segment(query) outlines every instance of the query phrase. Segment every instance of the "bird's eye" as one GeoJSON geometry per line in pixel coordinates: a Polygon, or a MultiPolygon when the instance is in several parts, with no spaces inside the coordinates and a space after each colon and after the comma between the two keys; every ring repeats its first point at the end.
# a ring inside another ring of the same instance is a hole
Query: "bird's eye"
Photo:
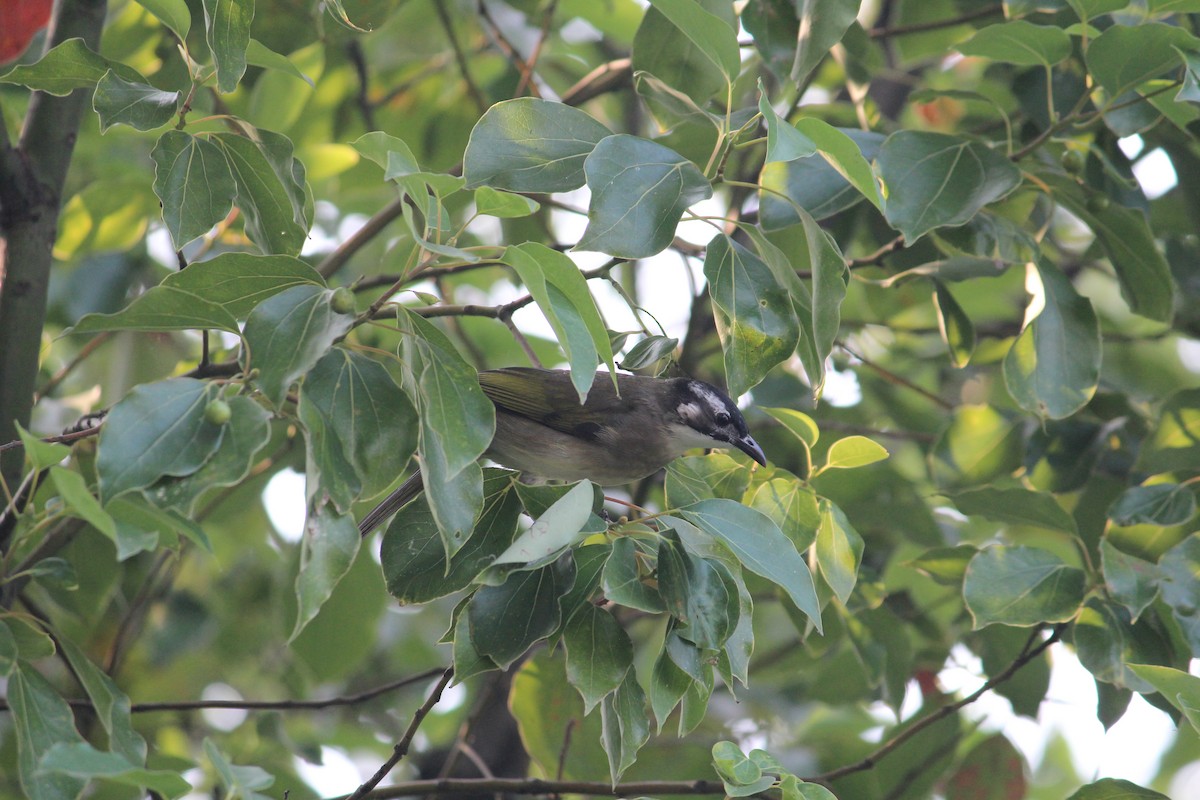
{"type": "Polygon", "coordinates": [[[718,412],[715,416],[715,422],[720,426],[724,426],[730,424],[731,420],[731,416],[725,412],[718,412]]]}

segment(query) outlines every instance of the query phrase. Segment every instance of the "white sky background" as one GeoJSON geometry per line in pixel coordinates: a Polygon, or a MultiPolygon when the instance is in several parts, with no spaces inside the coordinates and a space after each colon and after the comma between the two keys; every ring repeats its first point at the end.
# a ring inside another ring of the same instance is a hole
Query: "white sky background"
{"type": "MultiPolygon", "coordinates": [[[[1066,645],[1051,647],[1052,670],[1051,685],[1036,722],[1014,714],[1008,701],[993,693],[986,694],[966,711],[971,718],[983,721],[984,730],[1004,732],[1023,753],[1031,770],[1037,771],[1050,738],[1059,733],[1068,741],[1077,771],[1086,781],[1113,776],[1144,785],[1157,773],[1160,756],[1173,739],[1175,727],[1167,715],[1150,706],[1136,693],[1125,716],[1107,733],[1097,719],[1094,681],[1066,645]]],[[[638,273],[639,299],[671,336],[683,338],[691,308],[691,287],[704,285],[701,262],[668,252],[643,260],[638,273]]],[[[324,767],[296,761],[301,774],[319,792],[327,796],[351,792],[378,766],[369,759],[358,762],[342,751],[323,747],[324,767]]],[[[289,471],[275,475],[263,495],[272,522],[284,538],[297,542],[303,530],[303,475],[289,471]]],[[[1135,162],[1134,173],[1149,198],[1157,198],[1175,186],[1177,178],[1165,153],[1152,151],[1135,162]]],[[[952,655],[952,662],[939,675],[944,690],[965,695],[982,685],[980,663],[970,652],[960,646],[952,655]]],[[[611,329],[630,330],[638,328],[624,302],[605,281],[589,283],[611,329]]],[[[858,384],[851,373],[831,374],[823,400],[833,405],[854,405],[860,400],[858,384]]],[[[561,241],[577,241],[582,235],[587,218],[557,209],[552,218],[561,241]]],[[[552,330],[534,304],[514,314],[514,320],[525,333],[553,338],[552,330]]],[[[1200,797],[1200,762],[1180,772],[1170,792],[1174,798],[1200,797]]],[[[718,229],[701,221],[684,221],[677,230],[681,239],[705,245],[718,229]]],[[[487,217],[476,221],[472,230],[485,239],[499,243],[499,225],[487,217]]],[[[1200,372],[1200,344],[1184,342],[1179,353],[1190,368],[1200,372]]],[[[595,253],[568,253],[583,270],[603,264],[609,257],[595,253]]],[[[485,303],[504,303],[524,293],[515,286],[502,286],[485,303]]],[[[570,207],[587,208],[588,196],[585,188],[561,197],[570,207]]],[[[1140,156],[1143,142],[1136,135],[1120,142],[1129,157],[1140,156]]],[[[920,702],[919,690],[911,686],[902,714],[912,714],[920,702]]],[[[699,215],[722,213],[717,200],[697,204],[692,210],[699,215]]],[[[361,220],[347,220],[336,234],[339,241],[350,235],[361,220]]],[[[316,250],[329,249],[333,240],[313,238],[309,246],[316,250]]],[[[447,708],[461,700],[448,697],[443,702],[447,708]]],[[[1199,662],[1192,661],[1192,674],[1200,674],[1199,662]]],[[[881,721],[891,716],[880,707],[881,721]]]]}

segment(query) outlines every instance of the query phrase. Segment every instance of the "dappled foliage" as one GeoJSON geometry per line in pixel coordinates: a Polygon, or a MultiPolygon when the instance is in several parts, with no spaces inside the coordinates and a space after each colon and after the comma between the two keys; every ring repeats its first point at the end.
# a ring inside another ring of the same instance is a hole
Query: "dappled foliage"
{"type": "MultiPolygon", "coordinates": [[[[1200,652],[1200,544],[1196,499],[1200,468],[1200,3],[1187,0],[880,0],[728,0],[359,1],[306,6],[238,0],[63,0],[46,41],[0,75],[0,429],[3,487],[0,659],[8,709],[0,719],[0,793],[43,797],[180,795],[216,787],[227,796],[316,797],[303,765],[346,752],[392,780],[472,775],[478,792],[778,795],[788,798],[1158,797],[1200,752],[1200,679],[1187,671],[1200,652]],[[635,487],[531,486],[481,461],[496,423],[476,370],[530,362],[569,369],[582,396],[598,366],[707,379],[740,397],[769,467],[735,452],[693,453],[635,487]],[[1098,722],[1112,727],[1139,694],[1181,726],[1150,787],[1076,775],[1068,753],[1048,751],[1038,771],[974,709],[985,692],[1036,720],[1056,653],[1071,651],[1095,679],[1098,722]],[[361,540],[355,522],[418,462],[426,491],[374,538],[361,540]],[[966,659],[981,690],[958,696],[937,675],[966,659]],[[244,719],[210,714],[227,694],[244,719]],[[304,512],[302,533],[271,521],[304,512]],[[453,680],[466,692],[436,703],[453,680]]],[[[394,791],[422,795],[449,787],[412,781],[394,791]]]]}

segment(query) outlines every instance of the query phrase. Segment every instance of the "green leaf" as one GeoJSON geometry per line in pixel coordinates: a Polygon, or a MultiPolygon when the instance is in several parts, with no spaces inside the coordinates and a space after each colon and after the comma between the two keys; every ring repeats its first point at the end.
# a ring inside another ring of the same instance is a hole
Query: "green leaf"
{"type": "Polygon", "coordinates": [[[305,262],[292,256],[226,252],[206,261],[192,263],[186,269],[169,274],[162,285],[200,295],[208,301],[222,306],[235,319],[246,319],[250,312],[262,301],[292,287],[308,285],[324,288],[325,284],[319,273],[305,262]]]}
{"type": "Polygon", "coordinates": [[[237,321],[226,309],[199,294],[163,283],[136,297],[125,309],[113,314],[89,314],[83,317],[71,331],[75,333],[94,333],[119,330],[164,331],[169,330],[223,330],[235,334],[239,332],[237,321]]]}
{"type": "Polygon", "coordinates": [[[908,565],[928,576],[938,583],[944,585],[961,586],[968,563],[978,551],[976,547],[964,544],[951,547],[932,548],[908,563],[908,565]]]}
{"type": "Polygon", "coordinates": [[[730,634],[737,620],[730,617],[731,597],[715,562],[693,556],[677,543],[665,537],[658,547],[658,569],[659,591],[668,611],[679,623],[674,629],[678,636],[702,650],[711,651],[720,649],[730,634]]]}
{"type": "Polygon", "coordinates": [[[334,292],[306,284],[291,287],[263,301],[249,314],[243,332],[247,348],[247,367],[258,371],[257,386],[275,407],[282,405],[291,384],[315,365],[329,350],[333,343],[350,329],[354,317],[335,312],[331,305],[334,292]]]}
{"type": "Polygon", "coordinates": [[[997,733],[986,737],[968,751],[947,780],[945,794],[947,800],[1007,800],[1011,798],[1026,796],[1028,782],[1025,776],[1026,767],[1022,755],[1003,734],[997,733]]]}
{"type": "Polygon", "coordinates": [[[745,492],[750,477],[745,465],[725,452],[716,451],[703,456],[690,456],[674,460],[668,465],[665,489],[669,506],[678,507],[701,500],[717,497],[740,500],[745,492]]]}
{"type": "Polygon", "coordinates": [[[978,30],[972,38],[955,48],[964,55],[985,57],[995,61],[1028,66],[1042,65],[1048,67],[1064,60],[1070,55],[1072,45],[1070,37],[1059,27],[1033,24],[1024,20],[1014,20],[1003,23],[992,24],[978,30]]]}
{"type": "Polygon", "coordinates": [[[606,327],[579,267],[567,256],[535,241],[505,249],[501,260],[513,268],[526,286],[551,325],[570,365],[572,379],[582,405],[595,379],[597,362],[603,361],[615,372],[612,350],[606,327]]]}
{"type": "Polygon", "coordinates": [[[822,498],[819,503],[820,521],[816,536],[816,559],[822,575],[841,603],[846,604],[857,581],[865,545],[863,540],[839,506],[828,499],[822,498]]]}
{"type": "Polygon", "coordinates": [[[1067,4],[1074,10],[1082,22],[1086,22],[1102,14],[1122,9],[1129,4],[1129,0],[1066,0],[1067,4]]]}
{"type": "MultiPolygon", "coordinates": [[[[706,15],[696,23],[705,30],[696,35],[722,41],[717,50],[707,50],[687,33],[688,22],[678,26],[665,12],[652,6],[645,10],[633,39],[632,66],[635,75],[651,76],[662,85],[685,95],[696,105],[703,105],[717,92],[727,88],[731,82],[720,52],[721,47],[728,48],[728,40],[735,37],[737,27],[730,4],[721,0],[699,0],[699,2],[673,3],[685,18],[692,12],[706,15]],[[717,28],[715,24],[725,24],[728,34],[717,28]]],[[[735,76],[740,66],[734,68],[735,76]]]]}
{"type": "Polygon", "coordinates": [[[992,407],[964,405],[954,409],[949,423],[935,443],[930,456],[934,478],[939,486],[952,488],[980,485],[1013,471],[1021,464],[1021,431],[992,407]]]}
{"type": "Polygon", "coordinates": [[[181,97],[180,92],[166,92],[144,83],[125,79],[110,69],[97,82],[93,100],[93,108],[99,116],[101,133],[105,132],[114,125],[123,124],[141,131],[149,131],[167,124],[176,114],[181,97]]]}
{"type": "Polygon", "coordinates": [[[865,198],[878,207],[882,204],[869,160],[875,158],[885,137],[875,132],[835,128],[816,118],[803,118],[795,124],[797,130],[815,143],[821,158],[812,157],[784,162],[769,162],[764,165],[759,181],[762,190],[759,195],[762,223],[765,230],[781,229],[802,221],[796,205],[819,221],[853,206],[865,198]]]}
{"type": "Polygon", "coordinates": [[[802,781],[794,775],[785,774],[780,777],[780,786],[783,800],[837,800],[833,793],[821,784],[811,783],[802,781]]]}
{"type": "Polygon", "coordinates": [[[92,494],[81,474],[59,466],[52,466],[50,470],[50,476],[71,515],[84,520],[115,542],[117,538],[116,523],[92,494]]]}
{"type": "Polygon", "coordinates": [[[649,568],[643,569],[638,566],[645,562],[646,554],[631,535],[624,535],[613,540],[610,554],[604,563],[602,574],[602,587],[606,598],[612,603],[652,613],[662,613],[666,608],[658,589],[647,584],[643,579],[648,577],[649,568]]]}
{"type": "Polygon", "coordinates": [[[1171,800],[1167,796],[1153,790],[1145,788],[1123,779],[1104,778],[1095,782],[1082,787],[1071,795],[1067,800],[1171,800]]]}
{"type": "Polygon", "coordinates": [[[563,192],[578,188],[584,184],[584,161],[599,142],[612,132],[583,111],[559,103],[533,98],[517,98],[492,105],[473,127],[464,157],[464,175],[468,189],[484,185],[516,192],[563,192]]]}
{"type": "MultiPolygon", "coordinates": [[[[402,471],[416,447],[417,419],[415,409],[379,362],[343,348],[335,347],[325,354],[307,374],[300,390],[299,415],[307,430],[306,444],[310,470],[319,470],[323,485],[334,465],[350,463],[352,474],[336,476],[337,481],[351,486],[350,491],[328,494],[338,509],[345,512],[357,496],[371,497],[385,490],[402,471]],[[333,455],[328,461],[321,455],[333,455]]],[[[316,486],[309,486],[311,500],[316,486]]]]}
{"type": "Polygon", "coordinates": [[[1101,211],[1092,211],[1083,190],[1069,178],[1051,173],[1039,173],[1039,177],[1051,187],[1054,198],[1091,228],[1108,255],[1120,283],[1122,296],[1134,313],[1158,321],[1168,321],[1172,318],[1174,289],[1169,266],[1159,249],[1144,213],[1113,202],[1101,211]]]}
{"type": "Polygon", "coordinates": [[[880,149],[877,162],[878,172],[885,186],[886,198],[883,209],[889,223],[903,234],[909,245],[936,227],[961,225],[972,219],[984,206],[1009,194],[1021,181],[1020,171],[1005,157],[983,143],[945,134],[903,130],[889,136],[880,149]]]}
{"type": "Polygon", "coordinates": [[[1130,670],[1127,664],[1169,659],[1169,647],[1163,642],[1157,649],[1147,644],[1154,641],[1154,631],[1146,626],[1134,628],[1126,609],[1092,596],[1077,617],[1072,632],[1072,640],[1081,663],[1098,680],[1123,688],[1145,693],[1152,691],[1152,687],[1130,670]]]}
{"type": "Polygon", "coordinates": [[[789,295],[776,280],[769,266],[753,253],[724,234],[717,234],[708,244],[704,267],[712,301],[718,310],[717,325],[725,354],[725,368],[730,394],[737,397],[757,385],[771,369],[791,355],[799,341],[799,327],[789,295]]]}
{"type": "Polygon", "coordinates": [[[821,519],[816,496],[812,490],[807,488],[798,480],[787,478],[775,478],[757,486],[750,500],[749,506],[765,514],[773,520],[788,539],[802,552],[814,542],[821,519]]]}
{"type": "Polygon", "coordinates": [[[290,58],[274,51],[256,39],[250,38],[245,53],[247,64],[285,73],[302,80],[311,87],[315,88],[314,81],[296,66],[290,58]]]}
{"type": "MultiPolygon", "coordinates": [[[[92,662],[76,644],[65,637],[59,640],[63,652],[91,702],[96,715],[107,734],[112,755],[124,760],[134,767],[145,764],[147,753],[147,744],[140,734],[135,731],[132,724],[129,698],[121,691],[110,677],[92,662]]],[[[46,759],[42,759],[42,768],[46,769],[46,759]]]]}
{"type": "Polygon", "coordinates": [[[1135,622],[1141,614],[1158,596],[1160,574],[1155,564],[1127,554],[1116,548],[1105,538],[1100,544],[1103,571],[1107,587],[1114,600],[1122,604],[1130,613],[1135,622]]]}
{"type": "Polygon", "coordinates": [[[744,752],[735,744],[729,741],[720,741],[712,746],[712,763],[715,770],[722,780],[733,787],[747,786],[758,782],[762,776],[762,771],[758,764],[746,756],[744,752]]]}
{"type": "Polygon", "coordinates": [[[236,188],[229,166],[221,150],[209,142],[178,130],[163,133],[151,154],[156,166],[154,189],[162,204],[164,220],[177,250],[205,233],[227,216],[233,204],[236,188]]]}
{"type": "Polygon", "coordinates": [[[237,320],[246,318],[251,310],[264,299],[291,287],[305,285],[324,287],[324,281],[314,269],[298,259],[290,256],[259,256],[246,253],[223,253],[210,260],[190,264],[187,269],[169,274],[161,284],[136,297],[125,309],[114,314],[88,314],[71,330],[76,333],[90,333],[112,330],[153,330],[218,329],[238,333],[237,320]]]}
{"type": "Polygon", "coordinates": [[[1195,657],[1200,657],[1200,618],[1197,614],[1197,605],[1200,601],[1200,533],[1194,533],[1163,554],[1158,563],[1158,567],[1161,577],[1159,585],[1162,599],[1171,610],[1195,657]]]}
{"type": "Polygon", "coordinates": [[[218,89],[223,93],[234,92],[246,69],[246,51],[250,41],[250,28],[254,17],[255,9],[253,0],[203,0],[206,36],[216,69],[218,89]]]}
{"type": "Polygon", "coordinates": [[[649,738],[650,728],[646,713],[646,697],[631,668],[614,693],[605,698],[601,707],[602,741],[608,758],[612,783],[616,785],[624,771],[634,764],[638,751],[649,738]]]}
{"type": "Polygon", "coordinates": [[[949,351],[951,362],[956,368],[963,368],[968,364],[976,346],[976,335],[974,325],[969,317],[958,303],[945,285],[940,281],[934,280],[935,290],[933,296],[935,310],[937,314],[939,332],[949,351]]]}
{"type": "Polygon", "coordinates": [[[181,42],[185,41],[190,30],[191,20],[191,14],[185,0],[138,0],[138,3],[156,17],[171,30],[181,42]]]}
{"type": "Polygon", "coordinates": [[[247,137],[229,133],[212,134],[212,141],[224,152],[237,186],[236,205],[244,213],[246,233],[265,254],[298,255],[306,239],[307,227],[297,217],[295,181],[282,179],[276,170],[272,158],[268,157],[265,145],[257,144],[247,137]]]}
{"type": "Polygon", "coordinates": [[[680,511],[680,515],[714,537],[727,547],[744,567],[774,583],[782,589],[797,608],[809,618],[817,630],[821,630],[820,607],[808,566],[794,545],[769,518],[760,512],[730,500],[714,499],[702,501],[680,511]]]}
{"type": "Polygon", "coordinates": [[[1184,389],[1169,396],[1157,413],[1158,424],[1148,438],[1143,441],[1136,465],[1137,469],[1153,474],[1192,469],[1200,462],[1200,389],[1184,389]]]}
{"type": "Polygon", "coordinates": [[[289,641],[293,641],[316,615],[353,564],[361,539],[353,517],[347,514],[339,514],[328,506],[322,505],[314,512],[310,511],[306,524],[302,546],[299,572],[296,579],[297,615],[289,641]]]}
{"type": "Polygon", "coordinates": [[[403,387],[418,411],[421,423],[419,449],[423,458],[422,473],[427,498],[442,535],[448,555],[452,556],[466,541],[482,506],[482,475],[476,462],[490,444],[495,430],[495,408],[479,387],[476,371],[465,361],[445,335],[430,323],[411,313],[400,310],[397,324],[404,335],[402,346],[403,387]]]}
{"type": "Polygon", "coordinates": [[[649,0],[651,6],[661,13],[688,38],[699,52],[712,61],[730,84],[738,76],[741,66],[740,53],[735,30],[722,19],[706,10],[693,0],[649,0]]]}
{"type": "Polygon", "coordinates": [[[1173,99],[1177,102],[1200,102],[1200,52],[1189,50],[1182,50],[1173,45],[1183,62],[1184,66],[1183,83],[1179,91],[1173,99]]]}
{"type": "MultiPolygon", "coordinates": [[[[118,559],[122,558],[124,553],[132,554],[142,549],[152,549],[160,541],[174,543],[181,535],[208,552],[212,553],[212,545],[204,531],[197,523],[175,512],[152,505],[145,497],[147,489],[137,494],[127,494],[108,502],[105,508],[118,524],[118,559]]],[[[181,480],[196,479],[213,462],[211,457],[200,470],[181,480]]],[[[227,431],[221,442],[230,437],[227,431]]],[[[203,485],[207,489],[213,486],[203,485]]]]}
{"type": "Polygon", "coordinates": [[[759,410],[763,411],[772,417],[799,440],[809,447],[814,447],[819,437],[819,430],[814,420],[808,415],[796,410],[788,408],[781,408],[759,407],[759,410]]]}
{"type": "Polygon", "coordinates": [[[505,669],[526,652],[533,644],[555,632],[561,621],[559,599],[570,587],[573,577],[572,573],[556,563],[537,570],[511,572],[500,586],[482,586],[474,594],[466,609],[473,643],[480,653],[492,659],[501,669],[505,669]]]}
{"type": "Polygon", "coordinates": [[[1108,91],[1110,97],[1116,98],[1146,81],[1180,65],[1178,49],[1200,49],[1200,41],[1182,28],[1158,22],[1144,22],[1135,26],[1115,25],[1106,30],[1089,45],[1085,54],[1088,71],[1098,83],[1108,91]]]}
{"type": "Polygon", "coordinates": [[[827,55],[832,47],[840,42],[848,29],[855,22],[859,9],[859,0],[801,0],[795,4],[799,26],[799,33],[795,58],[790,75],[791,80],[798,85],[804,85],[813,71],[827,55]]]}
{"type": "Polygon", "coordinates": [[[70,448],[62,444],[43,441],[29,432],[18,422],[13,422],[19,437],[26,456],[33,467],[39,470],[61,463],[70,453],[70,448]]]}
{"type": "Polygon", "coordinates": [[[502,218],[517,218],[529,216],[534,213],[540,208],[540,204],[522,195],[499,191],[489,186],[481,186],[474,191],[477,213],[502,218]]]}
{"type": "Polygon", "coordinates": [[[597,144],[584,163],[587,184],[592,193],[587,227],[575,250],[595,250],[623,258],[643,258],[658,253],[670,245],[683,212],[691,205],[712,196],[712,186],[696,166],[669,148],[642,138],[623,134],[606,137],[597,144]]]}
{"type": "Polygon", "coordinates": [[[128,786],[147,789],[159,796],[172,800],[188,793],[193,787],[176,772],[164,770],[149,770],[116,753],[102,752],[85,742],[58,743],[50,748],[40,762],[39,771],[43,773],[64,775],[87,780],[101,779],[128,786]]]}
{"type": "Polygon", "coordinates": [[[997,488],[989,486],[949,495],[960,512],[969,516],[977,515],[1000,522],[1018,525],[1030,525],[1072,534],[1078,533],[1075,519],[1055,499],[1052,494],[1019,488],[997,488]]]}
{"type": "Polygon", "coordinates": [[[94,87],[109,71],[131,83],[144,84],[146,79],[138,72],[125,64],[104,58],[89,48],[81,38],[71,38],[57,45],[48,51],[34,64],[18,65],[0,77],[0,82],[25,86],[29,89],[59,96],[65,96],[75,89],[94,87]]]}
{"type": "Polygon", "coordinates": [[[225,428],[206,421],[204,412],[209,402],[218,396],[219,386],[188,378],[172,378],[167,380],[137,386],[111,409],[100,432],[96,465],[101,498],[106,502],[126,491],[148,486],[163,476],[183,476],[195,472],[217,450],[225,428]]]}
{"type": "Polygon", "coordinates": [[[229,760],[210,739],[206,738],[203,743],[204,751],[219,776],[220,782],[226,791],[225,797],[237,797],[241,800],[265,800],[263,795],[258,794],[256,790],[270,787],[274,782],[274,777],[264,769],[256,766],[233,765],[229,760]]]}
{"type": "Polygon", "coordinates": [[[589,481],[585,480],[576,484],[564,495],[539,516],[528,529],[519,535],[506,550],[496,557],[492,564],[527,564],[539,562],[560,552],[583,538],[591,532],[586,527],[592,516],[592,510],[595,499],[595,486],[589,481]]]}
{"type": "Polygon", "coordinates": [[[1130,670],[1160,693],[1170,704],[1182,712],[1197,730],[1200,730],[1200,716],[1195,711],[1200,708],[1200,678],[1183,671],[1164,666],[1131,664],[1130,670]]]}
{"type": "Polygon", "coordinates": [[[519,499],[512,489],[512,472],[489,468],[484,471],[483,510],[468,541],[447,564],[446,552],[437,526],[427,501],[423,496],[401,509],[386,530],[382,539],[380,557],[388,590],[401,605],[424,603],[465,588],[510,545],[521,510],[519,499]]]}
{"type": "Polygon", "coordinates": [[[73,714],[69,706],[45,678],[32,667],[19,661],[7,682],[6,696],[11,710],[13,727],[16,735],[17,771],[21,787],[30,800],[70,800],[79,796],[85,785],[84,781],[73,776],[56,773],[42,772],[39,768],[42,759],[55,745],[83,743],[83,739],[75,727],[73,714]]]}
{"type": "Polygon", "coordinates": [[[613,615],[588,603],[575,613],[564,628],[563,637],[567,654],[566,668],[568,680],[578,689],[584,701],[585,713],[590,713],[596,704],[619,687],[632,666],[633,652],[632,642],[613,615]]]}
{"type": "Polygon", "coordinates": [[[825,380],[825,362],[839,333],[841,308],[846,295],[849,272],[842,254],[830,235],[805,211],[797,209],[801,223],[773,233],[769,238],[754,228],[749,229],[750,237],[782,286],[786,288],[794,308],[801,330],[797,351],[812,389],[814,403],[821,397],[825,380]],[[797,271],[807,271],[812,275],[811,290],[798,279],[797,271]]]}
{"type": "Polygon", "coordinates": [[[1061,419],[1074,413],[1090,401],[1098,385],[1101,357],[1101,347],[1099,321],[1089,300],[1079,295],[1064,274],[1047,261],[1027,266],[1026,287],[1031,296],[1024,328],[1013,344],[1004,360],[1004,375],[1007,388],[1021,407],[1043,419],[1061,419]]]}
{"type": "Polygon", "coordinates": [[[642,339],[630,349],[620,363],[620,367],[625,370],[632,371],[652,367],[662,360],[670,357],[675,351],[679,343],[678,339],[671,337],[655,335],[642,339]]]}
{"type": "Polygon", "coordinates": [[[867,437],[858,435],[853,435],[835,441],[829,447],[823,469],[842,468],[847,469],[860,467],[887,459],[889,454],[886,448],[867,437]]]}
{"type": "Polygon", "coordinates": [[[143,491],[152,503],[162,508],[174,507],[191,516],[199,499],[209,490],[238,484],[249,475],[258,454],[268,443],[271,434],[270,413],[249,397],[238,396],[227,399],[233,413],[218,448],[206,462],[194,473],[181,477],[165,477],[143,491]]]}
{"type": "Polygon", "coordinates": [[[1196,499],[1189,486],[1172,483],[1133,487],[1124,491],[1109,508],[1107,514],[1108,518],[1118,525],[1150,524],[1160,526],[1178,525],[1189,521],[1196,514],[1196,499]]]}
{"type": "Polygon", "coordinates": [[[1072,618],[1082,604],[1086,578],[1082,570],[1069,566],[1056,555],[1043,549],[1020,546],[993,546],[981,550],[969,563],[964,579],[963,594],[977,630],[995,623],[1019,626],[1030,626],[1050,622],[1062,622],[1072,618]]]}

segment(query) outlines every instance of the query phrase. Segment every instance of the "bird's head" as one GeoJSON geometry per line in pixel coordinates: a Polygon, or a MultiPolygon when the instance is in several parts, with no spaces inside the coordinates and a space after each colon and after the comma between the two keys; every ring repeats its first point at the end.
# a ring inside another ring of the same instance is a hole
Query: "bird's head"
{"type": "Polygon", "coordinates": [[[761,448],[750,434],[743,416],[733,401],[720,390],[708,383],[693,379],[681,378],[675,380],[668,411],[671,421],[668,433],[673,443],[681,451],[695,447],[716,448],[737,448],[760,464],[766,466],[766,458],[761,448]]]}

